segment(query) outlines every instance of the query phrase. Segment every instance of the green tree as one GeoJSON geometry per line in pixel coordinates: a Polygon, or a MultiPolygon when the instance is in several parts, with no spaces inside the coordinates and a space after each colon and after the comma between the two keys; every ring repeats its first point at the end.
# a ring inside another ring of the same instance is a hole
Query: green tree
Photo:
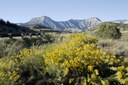
{"type": "Polygon", "coordinates": [[[102,38],[116,39],[120,39],[122,34],[121,33],[119,28],[118,30],[118,25],[114,23],[101,23],[98,28],[96,32],[96,35],[102,38]]]}
{"type": "Polygon", "coordinates": [[[5,25],[6,25],[6,22],[2,19],[0,19],[0,24],[5,25]]]}

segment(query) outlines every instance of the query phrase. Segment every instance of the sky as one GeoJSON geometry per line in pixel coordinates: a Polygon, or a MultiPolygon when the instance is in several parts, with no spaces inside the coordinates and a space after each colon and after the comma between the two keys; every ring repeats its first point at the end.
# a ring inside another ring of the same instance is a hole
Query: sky
{"type": "Polygon", "coordinates": [[[85,19],[93,17],[96,17],[102,20],[102,21],[106,21],[122,19],[128,19],[128,0],[0,0],[0,18],[1,18],[5,20],[9,20],[10,22],[17,23],[22,23],[26,22],[35,17],[46,16],[50,17],[51,18],[56,21],[65,21],[71,19],[85,19]]]}

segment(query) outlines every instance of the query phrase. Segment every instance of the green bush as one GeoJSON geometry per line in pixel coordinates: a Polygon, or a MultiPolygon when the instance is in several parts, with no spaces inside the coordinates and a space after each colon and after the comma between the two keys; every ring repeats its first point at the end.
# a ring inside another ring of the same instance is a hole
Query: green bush
{"type": "Polygon", "coordinates": [[[122,34],[121,35],[120,28],[119,30],[117,24],[113,23],[101,23],[98,28],[96,32],[96,35],[99,37],[103,38],[116,39],[120,39],[122,34]]]}

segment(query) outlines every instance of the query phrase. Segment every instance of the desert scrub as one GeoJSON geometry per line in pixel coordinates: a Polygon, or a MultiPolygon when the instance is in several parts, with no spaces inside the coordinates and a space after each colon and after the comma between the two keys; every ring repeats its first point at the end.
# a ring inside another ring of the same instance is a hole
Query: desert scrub
{"type": "Polygon", "coordinates": [[[105,22],[103,23],[102,23],[99,25],[97,30],[96,31],[96,35],[99,37],[107,39],[120,39],[122,35],[119,28],[118,29],[118,25],[114,23],[109,23],[105,22]]]}
{"type": "Polygon", "coordinates": [[[101,38],[97,39],[99,40],[98,44],[98,48],[99,48],[104,51],[107,52],[112,53],[117,56],[121,56],[128,57],[128,42],[127,44],[128,40],[128,37],[127,39],[128,33],[127,31],[122,31],[122,35],[121,39],[116,40],[118,39],[114,40],[116,39],[112,40],[114,39],[105,39],[101,38]]]}
{"type": "Polygon", "coordinates": [[[21,50],[19,54],[15,54],[12,56],[5,57],[0,59],[0,82],[2,85],[7,84],[9,85],[10,83],[15,84],[36,85],[34,84],[41,85],[51,85],[49,84],[56,85],[62,85],[60,84],[67,85],[96,85],[119,85],[124,84],[124,85],[128,84],[128,69],[127,62],[124,61],[123,57],[116,57],[112,54],[110,54],[106,52],[104,52],[97,48],[97,44],[98,40],[95,38],[86,36],[84,33],[80,33],[82,34],[72,34],[68,36],[66,36],[61,42],[54,44],[56,43],[47,46],[42,49],[34,48],[21,50]],[[4,83],[7,82],[9,83],[4,83]]]}

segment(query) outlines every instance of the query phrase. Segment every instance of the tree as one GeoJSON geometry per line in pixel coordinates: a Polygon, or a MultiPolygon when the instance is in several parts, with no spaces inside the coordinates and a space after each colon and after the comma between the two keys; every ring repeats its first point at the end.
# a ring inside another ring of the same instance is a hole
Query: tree
{"type": "Polygon", "coordinates": [[[6,25],[6,22],[2,19],[0,19],[0,24],[5,25],[6,25]]]}
{"type": "Polygon", "coordinates": [[[121,33],[119,28],[118,30],[118,25],[114,23],[101,23],[98,28],[96,32],[96,35],[100,36],[99,37],[113,39],[120,39],[122,34],[121,33]]]}

